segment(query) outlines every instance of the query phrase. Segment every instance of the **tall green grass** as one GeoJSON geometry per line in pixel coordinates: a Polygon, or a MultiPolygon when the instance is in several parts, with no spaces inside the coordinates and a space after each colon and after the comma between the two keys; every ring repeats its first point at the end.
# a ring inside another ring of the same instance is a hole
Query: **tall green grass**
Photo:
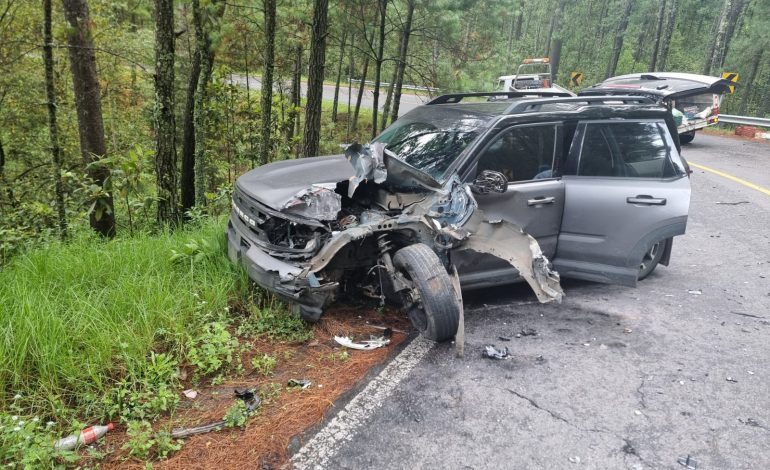
{"type": "Polygon", "coordinates": [[[212,312],[223,312],[232,296],[244,294],[247,284],[244,272],[227,260],[223,223],[208,221],[200,228],[156,235],[145,235],[105,242],[85,233],[65,244],[52,244],[20,256],[0,272],[0,410],[5,409],[16,394],[21,394],[27,408],[50,416],[63,408],[78,410],[78,414],[87,416],[107,390],[134,365],[145,363],[150,351],[170,351],[177,354],[181,344],[202,325],[200,317],[212,312]],[[172,260],[172,253],[188,253],[191,239],[204,248],[197,255],[172,260]]]}

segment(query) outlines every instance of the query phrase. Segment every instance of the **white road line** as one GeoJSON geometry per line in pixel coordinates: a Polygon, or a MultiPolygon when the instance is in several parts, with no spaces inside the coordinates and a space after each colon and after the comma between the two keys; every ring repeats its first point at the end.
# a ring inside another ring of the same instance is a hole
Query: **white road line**
{"type": "Polygon", "coordinates": [[[419,336],[414,340],[395,358],[323,428],[306,443],[291,459],[295,470],[316,469],[324,469],[330,458],[334,456],[343,443],[350,440],[360,426],[368,422],[370,416],[379,408],[398,385],[430,350],[436,344],[419,336]]]}

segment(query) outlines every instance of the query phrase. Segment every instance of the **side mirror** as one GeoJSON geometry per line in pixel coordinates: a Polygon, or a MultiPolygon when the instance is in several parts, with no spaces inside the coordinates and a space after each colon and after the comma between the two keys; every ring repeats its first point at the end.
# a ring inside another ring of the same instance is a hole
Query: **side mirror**
{"type": "Polygon", "coordinates": [[[504,193],[507,191],[508,181],[504,174],[491,170],[484,170],[480,173],[479,173],[471,185],[471,191],[477,194],[500,193],[504,193]]]}

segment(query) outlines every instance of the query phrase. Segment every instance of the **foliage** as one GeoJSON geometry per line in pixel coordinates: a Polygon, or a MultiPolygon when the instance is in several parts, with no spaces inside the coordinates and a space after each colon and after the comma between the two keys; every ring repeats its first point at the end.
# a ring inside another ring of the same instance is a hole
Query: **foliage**
{"type": "Polygon", "coordinates": [[[160,459],[166,459],[170,454],[179,450],[182,446],[182,441],[173,439],[168,431],[162,430],[156,433],[153,433],[152,425],[146,421],[132,421],[128,423],[126,434],[129,438],[122,448],[128,450],[130,455],[142,459],[147,459],[154,456],[160,459]]]}
{"type": "Polygon", "coordinates": [[[223,418],[225,422],[225,427],[231,428],[236,427],[244,427],[249,417],[250,413],[246,404],[243,400],[235,400],[233,404],[227,410],[223,418]]]}
{"type": "Polygon", "coordinates": [[[215,321],[205,325],[201,333],[187,342],[187,358],[190,364],[196,367],[196,377],[206,376],[218,372],[232,364],[238,347],[238,340],[231,335],[225,323],[220,321],[215,321]]]}
{"type": "Polygon", "coordinates": [[[152,437],[152,427],[150,423],[146,421],[132,421],[128,423],[126,434],[129,438],[127,442],[123,445],[123,449],[129,450],[129,454],[141,459],[145,459],[149,457],[152,448],[154,444],[152,437]]]}
{"type": "Polygon", "coordinates": [[[251,363],[254,370],[261,375],[266,376],[272,375],[273,372],[277,364],[277,360],[275,356],[271,355],[265,353],[260,356],[259,355],[252,358],[251,363]]]}
{"type": "Polygon", "coordinates": [[[149,361],[142,361],[134,367],[130,371],[104,399],[105,414],[110,417],[119,417],[121,421],[128,422],[135,420],[152,420],[164,413],[171,411],[179,401],[179,396],[176,390],[178,386],[178,363],[172,356],[165,354],[157,354],[152,351],[149,361]]]}
{"type": "MultiPolygon", "coordinates": [[[[10,403],[9,390],[22,394],[27,408],[54,415],[61,406],[78,411],[84,419],[103,416],[101,396],[108,390],[115,388],[131,395],[150,389],[139,385],[146,383],[156,387],[171,375],[162,375],[158,369],[168,372],[165,361],[183,357],[188,339],[207,332],[200,319],[209,312],[224,312],[230,298],[245,295],[245,273],[226,258],[221,220],[211,219],[199,228],[173,234],[143,235],[103,243],[89,232],[81,231],[67,244],[54,243],[18,257],[0,272],[0,309],[3,320],[0,333],[4,339],[0,347],[0,410],[10,403]],[[202,260],[195,270],[180,270],[169,258],[170,250],[180,250],[190,238],[204,239],[217,248],[217,255],[202,260]],[[162,352],[164,360],[153,365],[151,351],[162,352]]],[[[161,403],[146,409],[149,414],[170,405],[161,403]]]]}
{"type": "Polygon", "coordinates": [[[0,412],[0,463],[7,468],[46,468],[59,467],[64,462],[75,462],[76,456],[73,452],[56,450],[52,444],[58,437],[54,432],[54,422],[50,421],[43,425],[39,416],[24,417],[22,408],[18,403],[21,397],[17,395],[9,407],[8,413],[0,412]]]}
{"type": "Polygon", "coordinates": [[[252,302],[247,315],[237,329],[239,335],[256,337],[264,335],[272,339],[293,342],[304,342],[312,337],[312,331],[308,324],[297,315],[288,311],[283,305],[273,302],[259,306],[258,302],[252,302]]]}

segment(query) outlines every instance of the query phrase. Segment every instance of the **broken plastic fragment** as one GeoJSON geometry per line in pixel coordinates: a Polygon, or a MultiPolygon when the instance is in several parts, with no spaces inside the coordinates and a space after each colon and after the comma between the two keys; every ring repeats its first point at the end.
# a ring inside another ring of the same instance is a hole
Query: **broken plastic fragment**
{"type": "Polygon", "coordinates": [[[300,388],[303,390],[308,389],[312,384],[313,383],[309,380],[305,379],[290,379],[287,383],[288,388],[289,387],[296,388],[300,388]]]}
{"type": "Polygon", "coordinates": [[[389,344],[390,340],[383,337],[373,337],[369,340],[358,342],[354,342],[348,337],[335,336],[334,338],[335,342],[345,347],[358,350],[369,350],[379,348],[389,344]]]}
{"type": "Polygon", "coordinates": [[[487,358],[494,359],[507,359],[512,358],[507,347],[503,347],[502,349],[498,349],[493,345],[486,345],[484,351],[482,355],[487,358]]]}
{"type": "Polygon", "coordinates": [[[185,396],[186,397],[190,399],[194,399],[197,397],[198,393],[197,391],[192,389],[187,389],[189,390],[185,390],[182,392],[185,396]]]}
{"type": "Polygon", "coordinates": [[[384,182],[387,176],[387,172],[384,161],[384,157],[385,143],[377,142],[365,145],[354,143],[345,148],[345,155],[357,173],[349,179],[348,193],[348,197],[352,197],[355,191],[361,182],[370,180],[379,184],[384,182]]]}

